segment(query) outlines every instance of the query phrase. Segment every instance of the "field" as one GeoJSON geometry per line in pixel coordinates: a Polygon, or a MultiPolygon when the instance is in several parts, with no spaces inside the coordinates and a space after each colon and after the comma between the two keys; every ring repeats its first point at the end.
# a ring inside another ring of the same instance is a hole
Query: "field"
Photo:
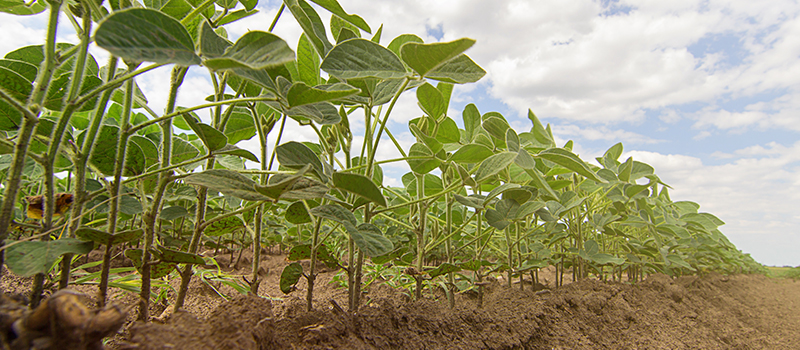
{"type": "MultiPolygon", "coordinates": [[[[151,306],[157,320],[150,323],[135,322],[131,314],[120,335],[110,339],[109,347],[119,349],[291,349],[575,349],[788,349],[800,344],[800,281],[756,275],[723,276],[718,274],[673,278],[660,274],[650,276],[643,282],[632,284],[587,279],[555,288],[552,284],[555,279],[553,267],[542,269],[539,278],[545,284],[534,287],[527,279],[523,290],[517,283],[510,290],[502,281],[502,276],[492,277],[481,308],[476,293],[457,294],[457,308],[450,310],[442,290],[435,291],[418,301],[378,279],[366,288],[364,306],[355,315],[333,305],[347,304],[347,289],[330,282],[337,273],[330,270],[321,272],[312,312],[305,311],[304,286],[301,282],[297,290],[285,297],[278,287],[278,273],[286,264],[286,255],[266,254],[261,264],[265,279],[259,291],[262,298],[244,296],[219,283],[192,282],[184,310],[174,314],[163,303],[151,306]],[[216,292],[232,297],[229,302],[216,292]]],[[[29,281],[6,276],[0,284],[4,290],[25,290],[29,281]]],[[[136,305],[132,294],[117,290],[111,294],[113,302],[136,305]]],[[[77,286],[94,299],[94,288],[77,286]]],[[[230,263],[224,255],[218,260],[224,267],[230,263]]],[[[228,273],[247,272],[226,267],[228,273]]]]}
{"type": "Polygon", "coordinates": [[[530,109],[522,130],[519,118],[465,103],[456,114],[450,106],[456,85],[476,83],[487,72],[465,53],[477,42],[470,38],[428,43],[414,33],[387,38],[357,15],[346,13],[336,0],[286,0],[270,26],[230,39],[224,25],[255,14],[256,1],[83,2],[66,4],[56,0],[26,4],[15,0],[0,4],[0,11],[18,15],[49,13],[46,43],[17,48],[0,59],[0,154],[3,199],[0,209],[0,263],[3,287],[2,308],[3,343],[18,348],[99,348],[104,341],[117,348],[780,348],[798,344],[794,279],[770,279],[762,274],[797,277],[796,269],[770,272],[730,242],[720,228],[726,223],[693,201],[672,201],[670,189],[652,166],[625,155],[621,141],[596,158],[582,159],[572,140],[564,142],[530,109]],[[162,66],[171,67],[165,111],[153,110],[135,80],[162,66]],[[206,73],[215,92],[194,106],[178,106],[178,92],[193,88],[183,83],[206,73]],[[296,21],[304,33],[293,45],[271,32],[277,21],[296,21]],[[67,15],[80,43],[57,43],[56,27],[67,15]],[[412,114],[396,106],[402,94],[413,94],[420,109],[412,114]],[[89,47],[108,51],[108,62],[98,64],[89,47]],[[322,23],[317,11],[331,12],[330,24],[322,23]],[[76,289],[92,296],[85,301],[69,290],[76,289]],[[121,327],[125,333],[103,341],[121,327]],[[400,112],[408,123],[393,122],[400,112]]]}

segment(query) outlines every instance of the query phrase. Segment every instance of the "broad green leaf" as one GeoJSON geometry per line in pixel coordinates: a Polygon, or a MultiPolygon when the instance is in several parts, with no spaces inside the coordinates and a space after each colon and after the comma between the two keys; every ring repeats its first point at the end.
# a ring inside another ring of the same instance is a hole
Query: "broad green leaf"
{"type": "Polygon", "coordinates": [[[506,183],[492,189],[486,197],[483,204],[488,205],[490,201],[509,190],[517,189],[521,187],[519,184],[510,183],[506,183]]]}
{"type": "Polygon", "coordinates": [[[254,119],[249,110],[239,107],[235,107],[229,118],[225,126],[225,130],[223,132],[227,138],[227,142],[232,145],[236,144],[244,140],[248,140],[252,138],[256,135],[256,128],[254,119]]]}
{"type": "Polygon", "coordinates": [[[411,159],[407,160],[411,170],[418,174],[425,174],[438,167],[441,163],[441,161],[434,157],[433,152],[425,144],[417,142],[412,145],[407,156],[423,159],[411,159]]]}
{"type": "Polygon", "coordinates": [[[310,0],[313,2],[332,13],[334,15],[368,33],[371,33],[371,30],[369,26],[360,16],[356,15],[347,14],[343,9],[337,0],[310,0]]]}
{"type": "MultiPolygon", "coordinates": [[[[32,88],[32,83],[18,73],[8,68],[0,66],[0,87],[12,97],[16,99],[21,105],[25,105],[32,88]]],[[[21,124],[22,118],[22,114],[6,102],[0,99],[0,130],[17,130],[21,124]]]]}
{"type": "Polygon", "coordinates": [[[160,254],[160,261],[170,263],[189,264],[205,264],[204,260],[200,255],[179,251],[161,246],[157,248],[160,254]]]}
{"type": "Polygon", "coordinates": [[[159,215],[159,219],[169,221],[184,217],[188,217],[189,213],[187,209],[181,206],[172,206],[164,208],[160,211],[159,215]]]}
{"type": "Polygon", "coordinates": [[[239,68],[258,70],[281,66],[295,59],[295,54],[284,40],[272,33],[259,31],[250,31],[238,39],[234,45],[227,48],[221,57],[207,59],[202,63],[211,70],[225,70],[239,68]]]}
{"type": "Polygon", "coordinates": [[[268,185],[263,186],[256,184],[255,187],[258,192],[274,200],[278,200],[284,193],[291,191],[294,185],[303,178],[303,176],[311,167],[310,165],[306,165],[293,175],[279,174],[270,177],[268,185]]]}
{"type": "Polygon", "coordinates": [[[187,124],[203,142],[204,145],[208,148],[209,152],[215,151],[227,145],[228,141],[227,137],[222,132],[211,126],[200,122],[190,115],[184,115],[183,118],[187,124]]]}
{"type": "Polygon", "coordinates": [[[160,10],[164,13],[178,20],[182,19],[189,13],[193,10],[193,6],[185,0],[169,0],[160,10]]]}
{"type": "Polygon", "coordinates": [[[255,162],[259,162],[258,158],[251,152],[247,150],[238,148],[238,147],[231,145],[227,145],[219,150],[213,152],[213,154],[218,155],[229,155],[239,157],[255,162]]]}
{"type": "MultiPolygon", "coordinates": [[[[251,16],[259,13],[259,10],[253,9],[246,6],[245,9],[242,9],[230,12],[226,15],[217,21],[217,25],[220,26],[228,24],[251,16]]],[[[253,3],[258,3],[254,0],[253,3]]]]}
{"type": "Polygon", "coordinates": [[[678,255],[674,254],[668,254],[666,257],[669,263],[685,268],[689,270],[694,271],[695,269],[688,263],[682,258],[678,255]]]}
{"type": "Polygon", "coordinates": [[[543,208],[545,205],[545,203],[540,201],[528,201],[521,205],[516,215],[515,219],[522,219],[530,215],[535,214],[538,210],[543,208]]]}
{"type": "Polygon", "coordinates": [[[315,216],[337,222],[352,227],[356,227],[357,221],[352,212],[337,204],[328,204],[326,205],[322,205],[311,209],[310,213],[315,216]]]}
{"type": "Polygon", "coordinates": [[[445,117],[439,124],[438,130],[436,134],[436,139],[442,143],[456,143],[460,142],[461,135],[457,125],[455,121],[449,117],[445,117]]]}
{"type": "Polygon", "coordinates": [[[419,139],[429,148],[432,153],[437,153],[442,149],[443,145],[436,138],[429,136],[426,132],[421,130],[418,126],[426,121],[427,117],[415,119],[409,122],[409,128],[413,135],[419,139]]]}
{"type": "Polygon", "coordinates": [[[546,147],[551,147],[555,146],[555,142],[549,132],[545,128],[540,121],[533,112],[529,108],[528,113],[528,117],[533,124],[531,131],[533,133],[535,140],[546,147]]]}
{"type": "Polygon", "coordinates": [[[481,127],[493,137],[499,140],[505,140],[507,131],[510,127],[507,122],[507,121],[502,118],[494,116],[484,119],[481,127]]]}
{"type": "Polygon", "coordinates": [[[462,116],[465,128],[466,134],[466,139],[467,143],[472,142],[477,134],[477,130],[481,125],[481,115],[478,109],[474,104],[470,103],[464,109],[462,116]]]}
{"type": "Polygon", "coordinates": [[[298,116],[310,119],[318,124],[323,125],[337,124],[341,121],[341,117],[338,112],[337,108],[328,101],[319,102],[297,106],[284,111],[284,113],[293,118],[298,116]]]}
{"type": "Polygon", "coordinates": [[[204,230],[204,234],[214,237],[222,236],[222,235],[234,232],[244,228],[245,226],[244,222],[237,216],[230,216],[213,222],[204,230]]]}
{"type": "MultiPolygon", "coordinates": [[[[439,177],[432,174],[424,174],[424,196],[430,196],[442,192],[444,188],[443,187],[442,179],[439,177]]],[[[413,197],[417,197],[417,175],[411,172],[404,174],[402,181],[406,187],[406,191],[413,197]]]]}
{"type": "Polygon", "coordinates": [[[250,201],[258,201],[269,200],[270,198],[263,195],[255,190],[256,182],[248,177],[233,171],[221,169],[211,169],[198,173],[192,174],[184,179],[184,183],[206,187],[212,190],[224,193],[224,194],[250,201]]]}
{"type": "Polygon", "coordinates": [[[319,16],[314,9],[304,0],[284,0],[284,3],[300,25],[304,32],[313,44],[320,56],[324,56],[328,54],[332,46],[327,37],[325,27],[319,16]]]}
{"type": "Polygon", "coordinates": [[[60,257],[65,254],[88,254],[93,248],[93,243],[72,238],[65,238],[53,241],[27,241],[17,243],[7,248],[5,252],[5,260],[8,268],[15,274],[22,277],[29,277],[39,273],[47,273],[60,257]]]}
{"type": "Polygon", "coordinates": [[[402,34],[392,40],[391,43],[386,47],[391,51],[399,57],[401,56],[400,48],[405,44],[410,42],[419,43],[424,43],[423,39],[416,35],[412,34],[402,34]]]}
{"type": "Polygon", "coordinates": [[[428,83],[426,83],[417,88],[416,94],[419,105],[426,114],[438,120],[446,113],[446,105],[442,93],[432,85],[428,83]]]}
{"type": "MultiPolygon", "coordinates": [[[[294,184],[289,187],[288,191],[281,193],[281,199],[294,200],[310,200],[325,197],[329,189],[327,186],[316,180],[305,177],[300,177],[294,184]]],[[[281,179],[277,175],[273,175],[270,179],[274,178],[281,179]]]]}
{"type": "Polygon", "coordinates": [[[353,239],[357,247],[369,257],[378,257],[390,253],[394,248],[392,242],[384,236],[378,227],[369,223],[364,223],[353,229],[345,225],[349,234],[353,239]]]}
{"type": "Polygon", "coordinates": [[[304,83],[309,86],[316,86],[321,83],[320,70],[321,58],[314,49],[313,45],[304,33],[299,40],[297,51],[297,67],[299,76],[297,80],[304,83]]]}
{"type": "Polygon", "coordinates": [[[200,53],[206,58],[221,57],[232,44],[226,39],[218,35],[206,20],[201,24],[200,41],[200,53]]]}
{"type": "Polygon", "coordinates": [[[119,209],[122,213],[129,215],[136,215],[142,213],[143,209],[141,204],[139,200],[132,196],[126,195],[122,195],[124,196],[120,196],[119,209]]]}
{"type": "Polygon", "coordinates": [[[281,291],[285,294],[291,293],[294,289],[294,287],[303,275],[303,268],[299,263],[295,262],[288,265],[284,268],[282,272],[280,277],[279,284],[281,291]]]}
{"type": "Polygon", "coordinates": [[[35,65],[28,62],[18,60],[8,59],[0,59],[0,66],[8,69],[15,72],[27,80],[28,83],[32,82],[35,80],[38,73],[38,67],[35,65]]]}
{"type": "MultiPolygon", "coordinates": [[[[159,279],[170,274],[174,268],[176,264],[161,262],[150,267],[150,279],[159,279]]],[[[132,260],[137,270],[141,273],[142,264],[143,256],[143,251],[140,249],[129,249],[124,252],[125,256],[132,260]]]]}
{"type": "Polygon", "coordinates": [[[171,160],[173,164],[180,163],[192,159],[200,154],[200,151],[193,145],[182,138],[178,137],[173,137],[172,158],[171,160]]]}
{"type": "Polygon", "coordinates": [[[104,245],[108,244],[113,245],[137,240],[142,237],[144,230],[140,228],[138,229],[124,231],[118,232],[113,235],[105,231],[100,230],[84,226],[82,226],[76,231],[76,235],[81,239],[95,242],[104,245]]]}
{"type": "Polygon", "coordinates": [[[0,12],[10,13],[16,15],[30,15],[37,14],[43,12],[47,8],[44,1],[27,2],[23,0],[0,0],[0,12]]]}
{"type": "Polygon", "coordinates": [[[307,165],[311,165],[311,168],[315,173],[323,182],[327,182],[327,178],[324,174],[324,170],[321,162],[319,156],[307,146],[301,143],[295,141],[291,141],[286,143],[279,145],[276,150],[278,161],[282,166],[293,169],[300,169],[307,165]]]}
{"type": "Polygon", "coordinates": [[[291,108],[292,107],[326,101],[335,100],[343,98],[359,93],[360,90],[348,84],[340,83],[329,85],[323,85],[311,87],[302,82],[297,82],[292,85],[287,94],[287,99],[291,108]]]}
{"type": "Polygon", "coordinates": [[[474,144],[469,144],[461,147],[451,156],[449,160],[461,164],[477,164],[481,162],[494,154],[492,150],[482,145],[474,144]]]}
{"type": "Polygon", "coordinates": [[[380,206],[385,207],[387,206],[386,200],[378,187],[368,178],[366,176],[354,173],[337,172],[333,174],[332,178],[334,186],[360,196],[373,202],[380,206]]]}
{"type": "Polygon", "coordinates": [[[130,8],[112,13],[99,24],[94,36],[96,44],[117,56],[133,61],[147,61],[159,63],[174,63],[186,66],[198,64],[202,61],[195,53],[192,38],[180,22],[164,13],[155,10],[143,8],[130,8]]]}
{"type": "Polygon", "coordinates": [[[457,272],[463,269],[459,266],[448,263],[443,263],[435,269],[431,270],[427,272],[430,277],[434,278],[445,274],[457,272]]]}
{"type": "Polygon", "coordinates": [[[401,78],[406,76],[406,70],[399,58],[389,50],[369,40],[363,39],[352,39],[338,44],[330,51],[321,64],[321,69],[341,80],[365,78],[370,77],[384,79],[401,78]]]}
{"type": "Polygon", "coordinates": [[[586,163],[573,153],[563,148],[552,148],[542,151],[538,154],[535,157],[547,160],[557,164],[577,173],[587,178],[600,183],[605,183],[605,181],[597,176],[586,163]]]}
{"type": "MultiPolygon", "coordinates": [[[[119,128],[111,125],[103,125],[98,136],[97,136],[95,145],[92,150],[90,158],[90,163],[107,176],[113,176],[114,172],[114,168],[116,161],[116,155],[117,149],[119,128]]],[[[78,142],[82,142],[82,138],[80,136],[78,142]]]]}
{"type": "Polygon", "coordinates": [[[483,69],[467,56],[462,54],[438,67],[431,71],[425,75],[426,78],[443,82],[458,84],[471,83],[476,82],[482,78],[486,73],[483,69]]]}
{"type": "Polygon", "coordinates": [[[486,197],[481,195],[474,194],[466,197],[458,194],[453,194],[456,201],[468,207],[479,209],[484,209],[486,202],[486,197]]]}
{"type": "Polygon", "coordinates": [[[293,224],[301,224],[308,223],[312,222],[310,215],[302,201],[297,201],[288,206],[284,215],[285,219],[289,222],[293,224]]]}
{"type": "Polygon", "coordinates": [[[517,153],[511,152],[504,152],[495,154],[485,159],[480,165],[475,175],[476,182],[480,183],[508,167],[514,160],[517,156],[517,153]]]}
{"type": "Polygon", "coordinates": [[[424,44],[413,42],[409,42],[405,44],[400,48],[401,56],[404,62],[421,76],[426,76],[427,73],[441,66],[446,62],[461,54],[475,43],[475,39],[463,38],[454,41],[428,44],[424,44]]]}
{"type": "Polygon", "coordinates": [[[520,150],[520,140],[518,136],[514,130],[510,128],[506,131],[506,133],[505,142],[507,146],[507,149],[512,152],[519,152],[520,150]]]}
{"type": "MultiPolygon", "coordinates": [[[[304,245],[295,246],[290,250],[286,259],[289,261],[297,261],[311,258],[311,244],[302,244],[304,245]]],[[[337,268],[338,262],[334,256],[330,252],[324,244],[318,247],[315,255],[317,260],[325,263],[330,268],[337,268]]]]}

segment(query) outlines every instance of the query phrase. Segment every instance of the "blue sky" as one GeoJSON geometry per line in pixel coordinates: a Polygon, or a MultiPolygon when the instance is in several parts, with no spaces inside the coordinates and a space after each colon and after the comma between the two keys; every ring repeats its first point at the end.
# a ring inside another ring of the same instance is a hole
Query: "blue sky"
{"type": "MultiPolygon", "coordinates": [[[[673,187],[672,200],[692,200],[727,223],[721,229],[739,249],[752,254],[757,261],[770,265],[800,265],[800,141],[800,6],[794,1],[755,2],[750,0],[708,1],[513,1],[339,0],[346,12],[360,14],[375,30],[383,23],[383,45],[402,33],[415,33],[430,43],[468,37],[478,40],[468,54],[488,72],[479,83],[456,87],[448,114],[458,121],[464,105],[475,102],[481,112],[500,111],[518,131],[531,128],[526,116],[529,107],[544,123],[550,123],[560,144],[572,139],[582,159],[592,160],[618,141],[624,143],[626,154],[654,166],[659,177],[673,187]]],[[[42,43],[44,19],[3,16],[0,25],[2,33],[17,33],[0,44],[0,54],[22,45],[42,43]]],[[[258,14],[227,26],[233,39],[250,30],[266,30],[281,2],[261,2],[258,14]]],[[[413,93],[404,95],[392,116],[392,129],[406,148],[414,138],[404,130],[407,121],[420,115],[413,93]]],[[[185,105],[199,103],[212,88],[202,68],[196,67],[182,91],[179,102],[185,105]]],[[[163,108],[168,76],[164,71],[139,78],[139,82],[156,110],[163,108]]],[[[276,32],[294,47],[301,31],[286,12],[276,28],[276,32]]],[[[405,167],[387,167],[388,181],[398,183],[405,167]]],[[[290,131],[297,139],[314,140],[307,130],[290,125],[290,131]]],[[[65,26],[59,35],[64,41],[77,41],[65,26]]],[[[386,146],[378,157],[389,158],[398,154],[386,146]]],[[[101,63],[107,54],[95,48],[95,55],[101,63]]],[[[324,22],[330,15],[319,11],[324,22]]]]}

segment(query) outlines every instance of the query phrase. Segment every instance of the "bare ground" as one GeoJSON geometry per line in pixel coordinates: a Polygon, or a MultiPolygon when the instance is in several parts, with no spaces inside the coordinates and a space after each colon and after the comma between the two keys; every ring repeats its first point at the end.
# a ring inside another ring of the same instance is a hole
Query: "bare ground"
{"type": "MultiPolygon", "coordinates": [[[[445,300],[429,293],[424,300],[415,301],[405,294],[380,283],[372,284],[365,294],[365,302],[357,314],[342,312],[331,301],[346,308],[347,291],[330,282],[336,271],[325,271],[316,279],[314,311],[305,312],[305,284],[301,280],[296,291],[285,297],[278,289],[278,279],[285,262],[283,255],[266,255],[261,265],[264,281],[257,297],[240,296],[227,286],[211,283],[219,291],[237,297],[227,302],[207,284],[193,279],[184,311],[171,315],[166,303],[154,305],[150,312],[165,322],[131,323],[109,346],[124,349],[794,349],[800,346],[800,282],[754,275],[683,277],[674,279],[664,275],[654,275],[637,284],[585,280],[554,289],[536,292],[528,284],[523,291],[516,285],[510,289],[497,280],[488,287],[483,307],[479,307],[474,293],[456,295],[456,309],[450,309],[445,300]]],[[[0,283],[5,291],[24,288],[23,279],[7,275],[0,283]]],[[[122,291],[112,295],[117,302],[135,304],[135,297],[122,291]]],[[[544,270],[539,279],[547,285],[555,279],[544,270]]],[[[234,271],[244,274],[249,263],[245,258],[234,271]]],[[[217,258],[225,266],[231,263],[225,256],[217,258]]],[[[94,287],[81,286],[88,293],[94,293],[94,287]]]]}

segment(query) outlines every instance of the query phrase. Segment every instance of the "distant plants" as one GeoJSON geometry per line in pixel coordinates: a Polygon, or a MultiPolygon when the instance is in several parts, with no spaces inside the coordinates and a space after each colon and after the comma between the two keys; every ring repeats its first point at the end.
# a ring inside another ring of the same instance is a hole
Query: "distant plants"
{"type": "Polygon", "coordinates": [[[319,264],[344,271],[340,281],[349,288],[349,310],[358,310],[362,286],[380,278],[400,288],[412,288],[417,299],[428,286],[441,286],[453,307],[455,294],[469,289],[481,292],[488,274],[505,273],[507,285],[546,266],[555,265],[562,284],[565,270],[578,280],[594,276],[604,279],[636,281],[653,272],[677,275],[719,271],[727,273],[760,271],[763,267],[738,250],[717,228],[724,223],[712,214],[700,212],[698,203],[670,200],[669,189],[650,165],[622,156],[623,144],[614,145],[592,166],[573,152],[573,141],[557,146],[550,127],[529,111],[530,130],[515,131],[500,112],[480,112],[475,104],[466,105],[458,122],[447,114],[454,85],[477,82],[486,72],[464,53],[476,42],[467,38],[430,44],[410,33],[387,40],[357,15],[346,13],[336,0],[310,1],[332,14],[330,24],[322,24],[316,9],[304,0],[285,0],[268,31],[254,30],[231,42],[224,25],[256,13],[257,0],[223,1],[65,2],[54,0],[26,3],[21,0],[0,4],[0,11],[21,15],[49,11],[48,35],[44,45],[18,48],[0,59],[0,173],[4,182],[0,232],[9,269],[21,276],[34,276],[34,297],[39,296],[53,265],[60,264],[59,287],[64,289],[74,277],[80,282],[97,281],[101,306],[110,286],[140,292],[139,319],[147,320],[153,286],[173,277],[181,280],[173,306],[182,307],[191,278],[228,285],[241,292],[258,293],[261,247],[285,244],[291,262],[281,273],[280,289],[289,294],[301,279],[307,280],[307,308],[311,309],[319,264]],[[210,262],[198,255],[201,245],[219,251],[253,250],[252,272],[245,287],[217,270],[204,268],[210,262]],[[165,65],[173,66],[165,111],[153,111],[136,83],[136,76],[165,65]],[[203,105],[178,107],[176,100],[190,66],[206,67],[215,91],[203,105]],[[407,124],[416,142],[404,149],[387,125],[402,93],[415,93],[422,114],[407,124]],[[43,194],[44,209],[36,234],[15,234],[16,242],[7,241],[10,233],[31,230],[18,207],[23,196],[43,194]],[[73,257],[100,247],[105,253],[100,274],[71,274],[73,257]],[[270,30],[289,15],[304,29],[295,50],[270,30]],[[403,161],[410,169],[399,187],[385,185],[382,166],[403,161]],[[61,14],[70,20],[81,41],[76,45],[56,42],[56,28],[61,14]],[[54,221],[57,192],[75,194],[67,221],[54,221]],[[299,124],[319,136],[315,142],[293,142],[285,132],[287,123],[299,124]],[[112,54],[101,67],[87,50],[92,42],[112,54]],[[398,149],[400,159],[378,159],[378,148],[387,143],[398,149]],[[109,259],[124,254],[136,267],[112,270],[109,259]],[[256,137],[260,149],[251,152],[236,145],[256,137]],[[259,169],[245,169],[245,160],[259,164],[259,169]],[[209,111],[211,119],[200,119],[199,111],[209,111]],[[363,130],[353,128],[355,119],[363,122],[363,130]],[[271,132],[278,142],[266,143],[271,132]],[[306,269],[297,261],[310,260],[306,269]]]}

